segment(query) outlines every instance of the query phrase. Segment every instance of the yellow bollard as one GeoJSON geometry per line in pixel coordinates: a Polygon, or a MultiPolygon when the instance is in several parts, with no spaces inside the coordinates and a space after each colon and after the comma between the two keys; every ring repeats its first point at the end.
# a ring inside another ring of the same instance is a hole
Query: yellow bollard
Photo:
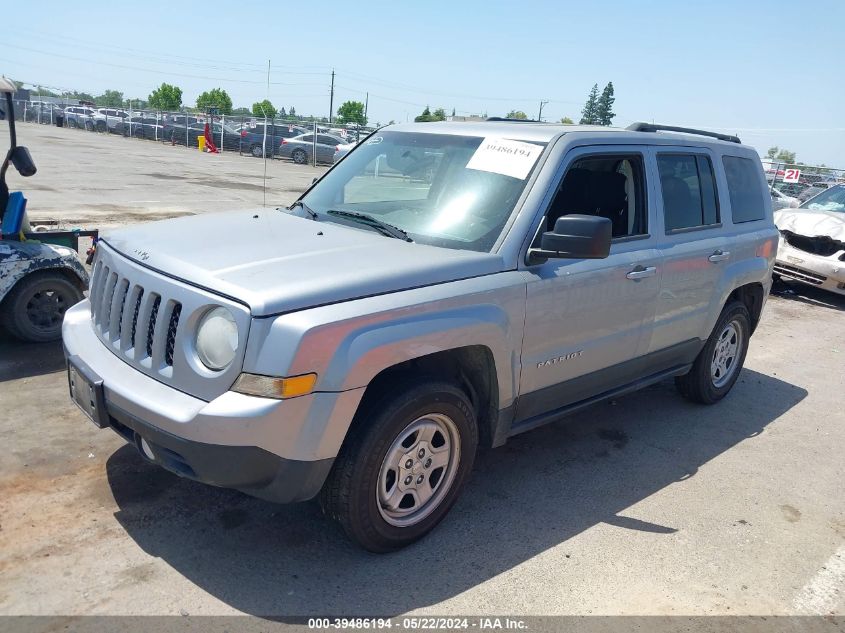
{"type": "Polygon", "coordinates": [[[198,136],[197,139],[198,147],[199,151],[204,152],[205,150],[206,141],[205,136],[198,136]]]}

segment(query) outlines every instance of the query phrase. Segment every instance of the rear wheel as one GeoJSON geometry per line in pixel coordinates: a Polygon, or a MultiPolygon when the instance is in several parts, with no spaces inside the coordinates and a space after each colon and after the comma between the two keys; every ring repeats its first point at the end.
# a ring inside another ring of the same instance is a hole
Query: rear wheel
{"type": "Polygon", "coordinates": [[[133,130],[133,134],[136,138],[140,139],[144,139],[145,137],[145,133],[142,127],[137,127],[133,130]]]}
{"type": "Polygon", "coordinates": [[[106,123],[103,121],[97,121],[95,127],[96,127],[96,131],[102,133],[106,132],[107,128],[106,123]]]}
{"type": "Polygon", "coordinates": [[[751,331],[749,313],[744,303],[734,301],[725,306],[711,334],[688,373],[675,379],[676,386],[681,394],[689,400],[704,404],[712,404],[719,401],[731,390],[737,379],[744,363],[751,331]]]}
{"type": "Polygon", "coordinates": [[[253,157],[259,158],[263,157],[263,153],[262,146],[257,144],[253,144],[251,147],[251,153],[253,157]]]}
{"type": "Polygon", "coordinates": [[[0,319],[7,330],[17,338],[30,342],[46,342],[60,338],[62,322],[65,311],[83,298],[83,292],[63,274],[53,271],[47,271],[40,273],[32,274],[20,280],[5,298],[0,319]]]}
{"type": "Polygon", "coordinates": [[[85,121],[84,126],[87,131],[93,131],[94,129],[94,125],[92,121],[85,121]]]}
{"type": "Polygon", "coordinates": [[[292,154],[293,161],[297,164],[306,164],[308,161],[307,155],[305,151],[301,149],[296,149],[292,154]]]}
{"type": "Polygon", "coordinates": [[[454,384],[431,381],[385,395],[365,410],[360,411],[321,494],[320,500],[324,513],[340,522],[348,536],[369,551],[381,553],[399,549],[425,536],[445,517],[466,483],[473,463],[478,441],[475,413],[466,394],[454,384]]]}
{"type": "Polygon", "coordinates": [[[78,126],[76,119],[71,119],[69,120],[68,121],[68,126],[69,128],[76,129],[78,126]]]}

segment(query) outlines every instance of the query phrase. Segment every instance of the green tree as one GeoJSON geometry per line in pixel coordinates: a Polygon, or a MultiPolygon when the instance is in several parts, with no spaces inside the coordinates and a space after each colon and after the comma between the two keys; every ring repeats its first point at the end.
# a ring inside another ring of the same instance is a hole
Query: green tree
{"type": "Polygon", "coordinates": [[[150,107],[157,110],[174,111],[180,110],[182,103],[182,90],[177,86],[162,82],[161,86],[153,90],[149,95],[148,100],[150,107]]]}
{"type": "Polygon", "coordinates": [[[269,100],[266,99],[260,102],[257,102],[252,105],[252,114],[259,117],[275,118],[277,112],[273,105],[269,100]]]}
{"type": "Polygon", "coordinates": [[[565,115],[562,119],[561,117],[560,123],[570,125],[574,124],[573,120],[566,116],[565,115]]]}
{"type": "Polygon", "coordinates": [[[281,107],[278,113],[278,116],[281,118],[286,118],[287,116],[287,114],[284,107],[281,107]]]}
{"type": "Polygon", "coordinates": [[[56,93],[46,88],[37,85],[34,89],[30,90],[30,95],[35,96],[41,96],[56,97],[61,96],[56,93]]]}
{"type": "Polygon", "coordinates": [[[589,94],[588,98],[582,111],[582,116],[580,122],[582,124],[594,124],[598,123],[597,115],[598,101],[598,87],[595,83],[589,94]]]}
{"type": "Polygon", "coordinates": [[[506,114],[506,118],[512,119],[527,120],[528,118],[527,114],[520,110],[511,110],[506,114]]]}
{"type": "Polygon", "coordinates": [[[291,106],[288,112],[289,112],[288,116],[292,118],[294,118],[298,115],[296,115],[296,111],[294,106],[291,106]]]}
{"type": "Polygon", "coordinates": [[[251,108],[243,107],[237,107],[239,108],[234,108],[231,113],[233,115],[251,115],[252,113],[253,112],[249,109],[251,108]]]}
{"type": "Polygon", "coordinates": [[[367,120],[364,114],[365,104],[359,101],[345,101],[337,110],[337,122],[340,124],[355,123],[365,127],[367,120]]]}
{"type": "Polygon", "coordinates": [[[220,114],[231,114],[232,110],[232,100],[226,91],[221,88],[215,88],[211,90],[204,92],[197,97],[196,104],[197,109],[204,110],[211,108],[217,108],[220,114]]]}
{"type": "Polygon", "coordinates": [[[453,107],[451,115],[453,117],[457,116],[456,115],[456,109],[453,107]]]}
{"type": "Polygon", "coordinates": [[[70,100],[82,101],[89,102],[95,102],[95,97],[87,93],[75,91],[70,91],[62,94],[62,96],[70,100]]]}
{"type": "Polygon", "coordinates": [[[415,116],[414,122],[429,122],[433,120],[431,112],[429,106],[426,106],[422,113],[416,117],[415,116]]]}
{"type": "Polygon", "coordinates": [[[777,146],[772,146],[767,151],[767,158],[771,160],[788,164],[796,164],[796,153],[788,150],[780,148],[777,146]]]}
{"type": "Polygon", "coordinates": [[[437,108],[432,115],[432,120],[437,121],[446,121],[446,114],[444,108],[437,108]]]}
{"type": "Polygon", "coordinates": [[[95,97],[94,101],[97,106],[104,107],[124,107],[124,100],[123,93],[115,90],[107,90],[101,95],[95,97]]]}
{"type": "Polygon", "coordinates": [[[612,120],[615,114],[611,109],[615,100],[614,93],[614,88],[612,82],[609,82],[603,90],[601,95],[598,100],[596,107],[596,121],[599,125],[608,126],[612,125],[612,120]]]}

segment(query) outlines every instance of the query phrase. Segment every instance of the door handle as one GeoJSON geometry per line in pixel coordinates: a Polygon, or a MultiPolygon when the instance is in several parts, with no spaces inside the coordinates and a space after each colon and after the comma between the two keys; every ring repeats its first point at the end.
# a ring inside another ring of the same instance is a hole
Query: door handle
{"type": "Polygon", "coordinates": [[[630,280],[638,280],[646,278],[655,276],[657,272],[656,267],[643,267],[638,265],[631,271],[627,273],[626,277],[630,280]]]}
{"type": "Polygon", "coordinates": [[[713,254],[708,257],[708,259],[711,263],[715,263],[726,260],[730,258],[730,252],[728,251],[716,250],[713,254]]]}

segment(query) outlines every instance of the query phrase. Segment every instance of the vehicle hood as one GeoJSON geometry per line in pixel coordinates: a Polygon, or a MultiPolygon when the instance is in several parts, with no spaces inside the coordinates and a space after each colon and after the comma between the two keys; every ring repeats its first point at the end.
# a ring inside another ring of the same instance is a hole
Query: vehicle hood
{"type": "Polygon", "coordinates": [[[408,242],[383,236],[373,231],[295,217],[275,208],[191,216],[134,226],[113,231],[101,238],[110,247],[141,264],[183,281],[246,303],[254,316],[264,316],[347,300],[499,272],[504,269],[503,259],[495,254],[452,250],[408,242]]]}
{"type": "Polygon", "coordinates": [[[778,230],[786,230],[796,234],[810,237],[827,236],[838,241],[845,241],[845,214],[837,212],[829,212],[817,210],[799,209],[785,209],[774,213],[774,220],[778,230]]]}

